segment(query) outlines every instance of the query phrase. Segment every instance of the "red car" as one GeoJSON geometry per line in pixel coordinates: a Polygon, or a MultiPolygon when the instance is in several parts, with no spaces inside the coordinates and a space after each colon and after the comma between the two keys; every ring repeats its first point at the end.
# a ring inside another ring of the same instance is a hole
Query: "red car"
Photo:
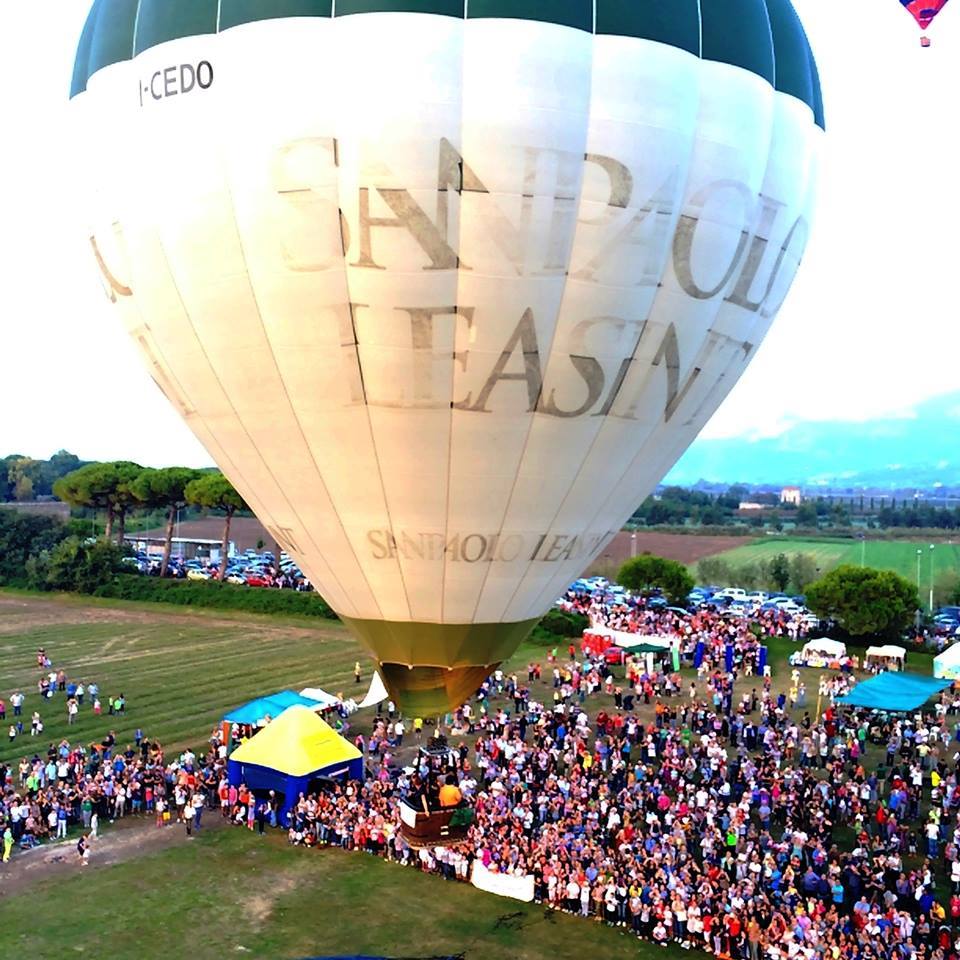
{"type": "Polygon", "coordinates": [[[604,662],[609,665],[621,665],[625,663],[626,651],[621,647],[613,645],[609,647],[604,651],[603,656],[604,662]]]}
{"type": "Polygon", "coordinates": [[[257,587],[266,587],[271,585],[272,583],[271,579],[266,575],[257,573],[244,574],[247,585],[257,587]]]}

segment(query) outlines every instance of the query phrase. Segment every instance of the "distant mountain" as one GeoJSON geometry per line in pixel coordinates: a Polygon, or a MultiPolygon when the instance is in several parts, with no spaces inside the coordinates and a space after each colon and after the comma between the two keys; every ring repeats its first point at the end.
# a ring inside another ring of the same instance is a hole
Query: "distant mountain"
{"type": "Polygon", "coordinates": [[[960,391],[926,400],[907,415],[868,421],[796,422],[776,437],[707,439],[696,441],[666,478],[665,483],[689,486],[701,481],[713,482],[888,489],[960,488],[960,391]]]}

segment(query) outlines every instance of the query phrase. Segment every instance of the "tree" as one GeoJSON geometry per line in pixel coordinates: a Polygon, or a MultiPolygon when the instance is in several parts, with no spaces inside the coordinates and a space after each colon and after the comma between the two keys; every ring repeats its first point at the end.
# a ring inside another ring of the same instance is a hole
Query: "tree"
{"type": "Polygon", "coordinates": [[[66,475],[55,482],[53,488],[54,495],[60,500],[74,506],[106,511],[105,537],[109,539],[112,535],[114,516],[110,495],[112,490],[112,473],[107,463],[91,463],[66,475]]]}
{"type": "Polygon", "coordinates": [[[617,575],[617,582],[634,592],[645,592],[659,587],[673,604],[683,603],[694,585],[694,581],[684,564],[648,554],[644,554],[626,561],[620,568],[617,575]]]}
{"type": "Polygon", "coordinates": [[[581,614],[552,609],[539,621],[538,628],[553,637],[578,638],[582,637],[584,630],[590,627],[589,619],[581,614]]]}
{"type": "Polygon", "coordinates": [[[774,557],[771,562],[769,572],[771,581],[778,591],[782,592],[786,590],[791,578],[789,559],[786,554],[781,553],[774,557]]]}
{"type": "Polygon", "coordinates": [[[795,522],[798,527],[816,527],[818,523],[818,516],[817,509],[814,503],[810,501],[803,501],[797,509],[795,518],[795,522]]]}
{"type": "Polygon", "coordinates": [[[59,520],[51,517],[26,515],[7,509],[0,509],[0,584],[14,584],[29,585],[25,579],[29,559],[51,549],[68,536],[68,527],[59,520]]]}
{"type": "Polygon", "coordinates": [[[126,515],[130,508],[139,504],[138,498],[133,494],[131,486],[143,471],[143,466],[127,461],[90,463],[53,482],[53,493],[61,500],[75,507],[83,507],[106,511],[105,538],[109,540],[113,537],[114,523],[118,525],[118,534],[121,544],[124,534],[126,515]]]}
{"type": "Polygon", "coordinates": [[[78,456],[61,449],[54,454],[46,461],[41,461],[41,483],[38,492],[41,496],[52,494],[54,482],[62,477],[84,465],[78,456]]]}
{"type": "Polygon", "coordinates": [[[222,473],[214,472],[205,474],[189,483],[185,489],[185,498],[188,503],[209,509],[222,511],[225,516],[218,579],[223,581],[226,571],[232,519],[237,510],[249,510],[248,506],[230,482],[222,473]]]}
{"type": "Polygon", "coordinates": [[[120,548],[104,539],[90,542],[76,537],[69,537],[58,544],[46,555],[36,558],[36,571],[43,576],[43,585],[51,589],[92,594],[100,587],[111,581],[115,575],[121,572],[123,552],[120,548]]]}
{"type": "Polygon", "coordinates": [[[852,637],[881,637],[885,639],[897,639],[912,621],[919,604],[916,586],[892,571],[884,571],[843,564],[806,588],[807,604],[813,612],[823,619],[835,619],[852,637]]]}
{"type": "Polygon", "coordinates": [[[803,593],[808,584],[812,583],[818,577],[819,571],[814,557],[808,554],[798,553],[791,556],[789,561],[790,571],[789,583],[792,590],[798,594],[803,593]]]}
{"type": "Polygon", "coordinates": [[[731,565],[726,561],[717,557],[706,557],[699,561],[697,567],[697,575],[700,583],[704,585],[725,587],[735,585],[731,565]]]}
{"type": "Polygon", "coordinates": [[[948,570],[940,573],[934,581],[934,601],[936,606],[960,604],[960,576],[957,572],[948,570]]]}
{"type": "Polygon", "coordinates": [[[42,466],[41,462],[28,457],[20,457],[8,461],[7,472],[7,482],[13,499],[19,502],[25,502],[35,500],[41,481],[41,474],[42,466]]]}
{"type": "Polygon", "coordinates": [[[117,526],[117,541],[122,547],[124,540],[126,519],[128,511],[141,505],[139,499],[134,492],[133,486],[145,469],[141,465],[127,461],[118,461],[107,465],[113,469],[112,488],[108,498],[113,512],[114,520],[117,526]]]}
{"type": "Polygon", "coordinates": [[[166,576],[172,549],[172,542],[177,512],[187,505],[185,493],[186,487],[200,476],[199,471],[183,467],[170,467],[158,469],[144,469],[130,486],[131,492],[145,506],[165,509],[167,517],[166,533],[160,571],[160,577],[166,576]]]}

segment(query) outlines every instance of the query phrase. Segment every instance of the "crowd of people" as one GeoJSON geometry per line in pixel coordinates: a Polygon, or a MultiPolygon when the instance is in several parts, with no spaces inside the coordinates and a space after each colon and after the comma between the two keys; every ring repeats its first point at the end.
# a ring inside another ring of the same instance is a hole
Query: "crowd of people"
{"type": "MultiPolygon", "coordinates": [[[[476,710],[469,726],[472,741],[451,754],[450,769],[476,814],[466,846],[411,850],[398,832],[397,802],[415,790],[426,770],[380,766],[378,774],[322,794],[299,798],[287,830],[292,843],[361,850],[464,881],[475,859],[494,872],[533,877],[537,899],[551,907],[629,929],[657,943],[676,942],[742,960],[805,958],[940,958],[956,951],[950,925],[960,921],[960,785],[957,772],[960,698],[948,692],[930,713],[897,719],[828,708],[818,722],[807,710],[798,718],[767,685],[734,708],[716,707],[706,689],[725,686],[719,672],[661,702],[649,722],[619,711],[591,717],[576,695],[551,706],[527,698],[517,712],[476,710]],[[950,893],[937,888],[937,876],[950,878],[950,893]]],[[[582,662],[569,668],[590,672],[582,662]]]]}
{"type": "Polygon", "coordinates": [[[199,758],[189,750],[168,761],[161,744],[138,733],[134,741],[120,747],[112,730],[100,742],[85,744],[62,739],[12,764],[0,764],[0,828],[4,841],[3,860],[8,862],[14,849],[28,850],[46,840],[66,838],[71,827],[78,827],[86,838],[98,836],[100,825],[130,816],[156,817],[157,827],[173,822],[185,824],[187,834],[200,827],[203,808],[216,809],[225,767],[225,751],[219,754],[215,746],[199,758]]]}
{"type": "Polygon", "coordinates": [[[552,908],[623,928],[656,943],[675,942],[739,960],[944,960],[960,951],[960,694],[948,689],[931,709],[905,716],[838,709],[832,702],[853,682],[848,675],[826,676],[817,692],[825,705],[822,714],[809,707],[803,674],[797,669],[778,693],[755,659],[758,632],[790,628],[780,617],[731,625],[714,613],[679,614],[633,608],[631,627],[660,634],[676,629],[688,658],[701,642],[711,655],[694,678],[640,660],[615,677],[606,661],[571,646],[527,667],[526,676],[499,670],[447,721],[453,747],[441,774],[473,810],[465,844],[413,849],[399,829],[399,802],[422,795],[429,771],[420,755],[405,767],[400,757],[408,728],[419,741],[424,725],[415,719],[408,727],[392,706],[358,742],[367,757],[367,777],[296,798],[284,817],[282,798],[229,785],[225,773],[228,748],[215,733],[205,754],[166,759],[160,745],[143,738],[119,751],[113,738],[85,747],[63,741],[1,773],[4,785],[0,816],[12,846],[64,834],[72,822],[95,834],[98,820],[134,814],[155,816],[158,827],[176,821],[195,831],[205,808],[218,808],[225,821],[263,833],[271,825],[283,829],[292,844],[361,850],[454,880],[468,880],[475,860],[494,873],[531,879],[536,899],[552,908]],[[727,672],[722,651],[732,641],[738,653],[733,673],[727,672]]]}
{"type": "Polygon", "coordinates": [[[705,607],[689,612],[667,607],[651,607],[641,597],[625,594],[614,597],[570,588],[560,601],[561,609],[582,614],[590,620],[591,625],[645,636],[668,637],[676,640],[682,656],[692,660],[697,647],[701,645],[702,665],[705,672],[724,668],[727,646],[733,646],[734,671],[741,673],[759,673],[760,648],[767,637],[785,637],[799,642],[807,636],[809,627],[801,616],[779,609],[756,609],[748,617],[722,608],[705,607]]]}
{"type": "Polygon", "coordinates": [[[29,737],[35,738],[43,735],[45,727],[43,713],[49,714],[59,696],[62,701],[68,725],[73,726],[79,722],[82,708],[86,705],[94,717],[100,717],[105,709],[109,716],[125,714],[127,701],[123,692],[102,698],[99,685],[95,680],[86,683],[81,679],[71,678],[63,668],[54,668],[47,651],[42,647],[37,650],[36,659],[39,674],[36,684],[36,691],[39,702],[31,701],[29,714],[25,714],[24,710],[27,698],[22,689],[14,690],[6,700],[0,694],[0,725],[10,721],[7,731],[8,743],[13,746],[21,735],[26,734],[26,717],[29,716],[29,737]]]}

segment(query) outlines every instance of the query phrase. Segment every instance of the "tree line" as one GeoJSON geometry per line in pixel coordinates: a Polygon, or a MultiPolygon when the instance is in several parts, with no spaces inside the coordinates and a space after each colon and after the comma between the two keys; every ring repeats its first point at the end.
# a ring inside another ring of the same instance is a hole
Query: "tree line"
{"type": "Polygon", "coordinates": [[[632,515],[630,523],[637,526],[731,526],[745,522],[739,510],[741,502],[748,501],[760,504],[764,508],[745,519],[749,526],[782,529],[787,522],[801,528],[819,529],[824,528],[838,529],[852,527],[854,516],[871,528],[960,529],[960,508],[938,507],[915,498],[848,496],[824,496],[806,499],[798,505],[780,502],[778,493],[752,491],[745,485],[735,484],[718,494],[673,486],[666,487],[643,502],[632,515]]]}
{"type": "Polygon", "coordinates": [[[220,567],[218,576],[222,580],[225,576],[232,520],[238,511],[248,511],[249,507],[227,478],[218,471],[203,471],[185,467],[146,468],[129,460],[87,464],[59,478],[53,485],[53,494],[60,500],[76,508],[85,508],[102,512],[106,518],[104,539],[123,545],[128,515],[135,510],[162,510],[166,517],[165,538],[160,570],[161,578],[168,574],[177,512],[190,505],[222,514],[224,518],[220,567]]]}
{"type": "Polygon", "coordinates": [[[740,564],[732,563],[720,557],[708,557],[700,560],[697,565],[697,577],[700,584],[724,587],[735,586],[750,590],[789,592],[793,594],[802,594],[808,585],[819,577],[820,571],[812,555],[801,553],[788,554],[782,553],[768,559],[760,559],[740,564]]]}
{"type": "Polygon", "coordinates": [[[0,502],[28,502],[53,496],[53,486],[57,480],[85,464],[79,457],[65,450],[60,450],[47,460],[40,460],[20,454],[12,454],[0,459],[0,502]]]}

